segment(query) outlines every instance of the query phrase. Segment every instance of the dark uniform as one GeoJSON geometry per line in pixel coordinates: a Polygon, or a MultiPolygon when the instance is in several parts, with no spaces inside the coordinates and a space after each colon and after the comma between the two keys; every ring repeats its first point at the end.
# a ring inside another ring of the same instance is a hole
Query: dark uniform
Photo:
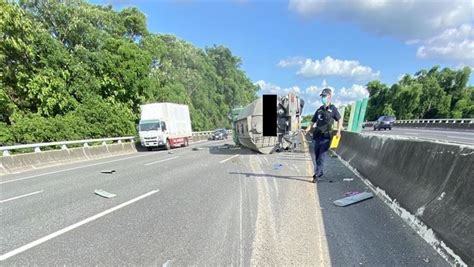
{"type": "Polygon", "coordinates": [[[324,159],[326,157],[326,153],[329,149],[332,136],[332,128],[334,121],[338,121],[341,117],[340,114],[335,106],[331,104],[332,105],[327,106],[323,105],[316,111],[312,119],[312,123],[316,123],[316,127],[314,129],[312,142],[314,151],[314,171],[315,175],[319,177],[323,175],[323,171],[324,159]]]}

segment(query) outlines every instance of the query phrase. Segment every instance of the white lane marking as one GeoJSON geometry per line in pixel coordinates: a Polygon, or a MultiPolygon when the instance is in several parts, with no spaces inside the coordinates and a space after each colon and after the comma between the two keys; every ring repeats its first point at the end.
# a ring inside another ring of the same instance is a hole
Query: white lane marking
{"type": "Polygon", "coordinates": [[[239,156],[239,154],[235,155],[229,158],[223,160],[218,163],[223,163],[229,160],[239,156]]]}
{"type": "Polygon", "coordinates": [[[44,192],[42,191],[44,190],[39,190],[41,191],[38,191],[26,194],[11,198],[3,200],[0,200],[0,203],[2,203],[17,199],[22,198],[28,196],[34,195],[40,193],[44,192]]]}
{"type": "Polygon", "coordinates": [[[146,156],[153,155],[160,153],[161,152],[158,152],[154,153],[146,153],[139,155],[131,157],[122,158],[114,160],[103,162],[96,163],[82,166],[75,167],[67,169],[50,172],[36,175],[29,176],[21,178],[9,180],[1,182],[0,181],[0,185],[12,182],[28,179],[34,178],[47,175],[59,173],[83,168],[91,167],[108,163],[110,163],[125,160],[135,158],[146,156]]]}
{"type": "Polygon", "coordinates": [[[65,233],[97,219],[106,215],[112,212],[122,208],[142,199],[159,192],[159,190],[154,190],[145,194],[130,200],[114,207],[99,213],[81,221],[48,235],[20,247],[4,254],[0,256],[0,261],[3,261],[9,258],[25,251],[41,244],[65,233]]]}
{"type": "Polygon", "coordinates": [[[169,158],[157,161],[144,164],[144,166],[148,166],[150,165],[159,163],[171,160],[178,158],[180,157],[178,156],[170,158],[169,158]]]}

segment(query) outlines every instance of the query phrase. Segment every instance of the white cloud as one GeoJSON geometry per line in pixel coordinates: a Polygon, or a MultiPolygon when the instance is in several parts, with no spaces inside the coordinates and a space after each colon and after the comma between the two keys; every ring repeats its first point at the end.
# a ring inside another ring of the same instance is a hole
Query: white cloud
{"type": "Polygon", "coordinates": [[[357,80],[367,80],[379,78],[380,71],[374,72],[370,67],[361,65],[358,61],[352,60],[347,60],[335,59],[329,56],[328,56],[320,60],[304,59],[297,57],[290,58],[285,60],[281,60],[278,64],[279,67],[300,66],[297,74],[303,77],[310,78],[321,76],[339,76],[345,78],[349,78],[357,80]]]}
{"type": "Polygon", "coordinates": [[[288,67],[292,66],[305,64],[304,63],[305,59],[301,57],[291,57],[284,60],[280,60],[278,64],[276,64],[280,67],[288,67]]]}
{"type": "Polygon", "coordinates": [[[366,87],[361,85],[353,84],[352,87],[348,88],[342,87],[339,91],[338,97],[340,101],[346,101],[344,102],[358,100],[369,96],[369,93],[366,87]]]}
{"type": "Polygon", "coordinates": [[[474,66],[474,27],[468,24],[464,24],[456,28],[451,28],[432,38],[422,41],[420,46],[419,46],[416,54],[418,58],[427,58],[443,60],[444,61],[455,62],[461,65],[467,65],[474,66]]]}
{"type": "Polygon", "coordinates": [[[326,21],[328,20],[350,22],[355,24],[368,31],[387,36],[392,36],[404,40],[411,40],[421,38],[428,38],[437,34],[447,29],[472,21],[473,4],[472,0],[455,0],[437,1],[415,0],[363,0],[359,1],[325,0],[290,0],[289,5],[289,9],[294,11],[306,18],[313,18],[326,21]]]}
{"type": "Polygon", "coordinates": [[[322,105],[320,95],[323,88],[330,88],[333,92],[333,97],[332,101],[335,106],[340,106],[349,104],[368,96],[369,94],[365,86],[354,84],[349,88],[344,87],[337,89],[331,86],[324,79],[320,86],[316,85],[312,85],[303,90],[299,86],[295,86],[284,88],[266,81],[261,80],[254,83],[260,86],[261,89],[258,95],[267,94],[285,95],[292,91],[305,100],[304,114],[311,114],[322,105]]]}
{"type": "Polygon", "coordinates": [[[290,92],[296,93],[297,94],[301,93],[301,89],[297,86],[287,87],[289,88],[284,88],[262,80],[260,80],[254,83],[254,84],[260,87],[261,90],[258,92],[261,94],[271,94],[284,95],[289,93],[290,92]]]}

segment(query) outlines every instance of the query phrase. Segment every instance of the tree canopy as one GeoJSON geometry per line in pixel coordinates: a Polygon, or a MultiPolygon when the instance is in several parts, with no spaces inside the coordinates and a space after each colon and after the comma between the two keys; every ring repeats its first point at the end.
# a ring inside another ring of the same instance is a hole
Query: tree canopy
{"type": "Polygon", "coordinates": [[[233,107],[247,104],[254,100],[258,89],[241,69],[241,59],[237,57],[226,47],[217,45],[201,49],[172,35],[149,33],[145,15],[133,6],[117,12],[110,6],[93,5],[81,0],[28,0],[12,1],[0,0],[0,144],[55,141],[69,139],[135,135],[140,104],[155,102],[170,102],[186,104],[190,107],[193,130],[197,131],[230,126],[227,115],[233,107]]]}
{"type": "Polygon", "coordinates": [[[423,70],[419,71],[412,76],[408,74],[404,75],[401,80],[390,87],[379,81],[372,81],[367,84],[367,88],[370,94],[366,118],[369,120],[375,120],[382,115],[394,115],[399,119],[417,119],[422,118],[426,119],[437,118],[474,118],[474,87],[467,84],[472,70],[468,67],[458,70],[453,70],[449,68],[440,69],[437,65],[429,70],[423,70]]]}

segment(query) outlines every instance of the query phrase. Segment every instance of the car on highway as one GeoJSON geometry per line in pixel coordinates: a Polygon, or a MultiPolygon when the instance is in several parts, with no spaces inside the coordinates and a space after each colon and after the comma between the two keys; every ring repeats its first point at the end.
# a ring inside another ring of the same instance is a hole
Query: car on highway
{"type": "Polygon", "coordinates": [[[228,139],[228,134],[226,130],[227,129],[221,128],[223,129],[216,129],[212,134],[209,139],[212,140],[221,140],[228,139]]]}
{"type": "Polygon", "coordinates": [[[380,116],[375,123],[373,127],[374,131],[384,129],[384,130],[388,129],[391,130],[396,119],[394,116],[380,116]]]}

